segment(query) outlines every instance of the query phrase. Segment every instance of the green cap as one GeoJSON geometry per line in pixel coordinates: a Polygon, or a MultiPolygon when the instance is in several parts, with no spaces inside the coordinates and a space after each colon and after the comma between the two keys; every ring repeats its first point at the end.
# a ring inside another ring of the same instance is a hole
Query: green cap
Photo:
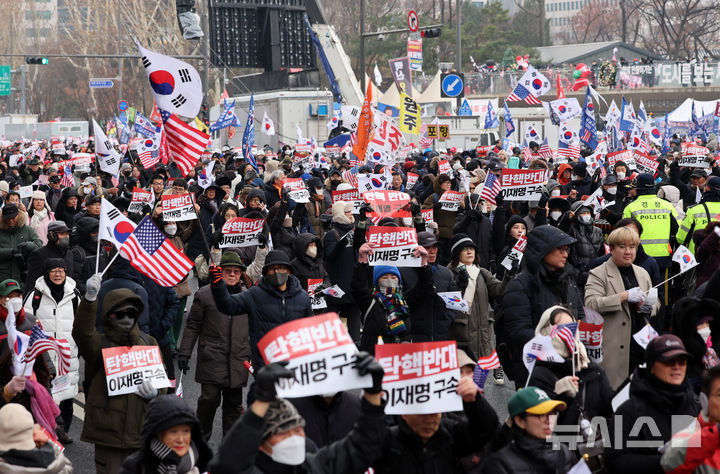
{"type": "Polygon", "coordinates": [[[228,266],[232,266],[237,267],[246,268],[246,266],[243,262],[239,256],[237,252],[231,250],[223,252],[220,264],[221,267],[228,266]]]}
{"type": "Polygon", "coordinates": [[[565,402],[557,400],[552,400],[545,391],[536,387],[530,386],[517,391],[511,398],[508,403],[508,413],[511,418],[524,412],[537,415],[541,415],[557,411],[563,411],[567,408],[565,402]]]}
{"type": "Polygon", "coordinates": [[[12,279],[7,279],[0,282],[0,296],[7,296],[14,291],[18,291],[22,292],[22,288],[20,284],[16,280],[12,279]]]}

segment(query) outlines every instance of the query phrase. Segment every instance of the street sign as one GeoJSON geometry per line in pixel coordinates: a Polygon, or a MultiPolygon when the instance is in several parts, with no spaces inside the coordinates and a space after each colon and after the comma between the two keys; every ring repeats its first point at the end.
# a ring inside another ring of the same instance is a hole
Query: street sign
{"type": "Polygon", "coordinates": [[[461,116],[472,116],[472,110],[467,100],[468,99],[464,99],[462,104],[459,110],[458,111],[458,115],[461,116]]]}
{"type": "Polygon", "coordinates": [[[441,77],[441,97],[447,97],[451,98],[462,97],[464,96],[464,74],[460,73],[444,73],[441,77]]]}
{"type": "Polygon", "coordinates": [[[89,82],[89,87],[92,88],[112,88],[114,84],[112,80],[110,79],[90,79],[89,82]]]}
{"type": "Polygon", "coordinates": [[[123,100],[122,100],[118,102],[117,106],[118,110],[122,111],[126,111],[128,109],[129,105],[127,101],[123,100]]]}
{"type": "Polygon", "coordinates": [[[7,65],[2,65],[0,68],[0,96],[6,96],[10,95],[11,91],[11,66],[7,65]]]}
{"type": "Polygon", "coordinates": [[[413,32],[417,32],[417,31],[419,27],[419,20],[417,14],[414,10],[411,10],[408,14],[407,20],[408,26],[412,33],[413,32]]]}

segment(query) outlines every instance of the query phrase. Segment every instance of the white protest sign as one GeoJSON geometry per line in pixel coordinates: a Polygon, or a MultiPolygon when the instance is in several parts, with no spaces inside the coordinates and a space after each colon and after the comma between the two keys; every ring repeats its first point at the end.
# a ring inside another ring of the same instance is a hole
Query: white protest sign
{"type": "Polygon", "coordinates": [[[333,204],[339,201],[348,202],[353,203],[353,214],[359,214],[359,208],[363,205],[364,201],[357,189],[347,189],[349,190],[336,191],[332,191],[332,200],[333,204]]]}
{"type": "Polygon", "coordinates": [[[546,176],[547,170],[543,169],[535,170],[514,169],[504,168],[500,178],[504,199],[507,201],[536,201],[540,199],[543,190],[543,186],[546,181],[546,176]]]}
{"type": "Polygon", "coordinates": [[[327,313],[322,315],[297,319],[281,325],[268,332],[258,343],[258,347],[266,363],[288,360],[287,369],[294,373],[294,379],[281,379],[276,386],[278,395],[283,398],[302,397],[355,389],[372,387],[371,375],[360,376],[355,367],[356,356],[358,349],[336,313],[327,313]]]}
{"type": "Polygon", "coordinates": [[[21,186],[19,189],[19,194],[21,199],[27,198],[31,198],[33,193],[33,189],[32,185],[27,185],[29,186],[21,186]]]}
{"type": "Polygon", "coordinates": [[[506,256],[500,264],[508,270],[512,270],[512,263],[516,260],[518,268],[523,258],[525,248],[527,244],[527,238],[525,234],[522,234],[521,236],[514,245],[510,252],[506,256]]]}
{"type": "Polygon", "coordinates": [[[634,340],[644,349],[646,348],[650,341],[659,335],[656,331],[650,324],[646,324],[642,329],[633,335],[634,340]]]}
{"type": "Polygon", "coordinates": [[[366,173],[366,174],[357,174],[358,184],[358,190],[361,194],[368,191],[387,189],[391,182],[391,175],[385,174],[378,174],[366,173]]]}
{"type": "Polygon", "coordinates": [[[461,192],[453,191],[449,190],[444,192],[438,201],[441,205],[441,209],[447,211],[458,211],[459,208],[464,198],[465,194],[461,192]]]}
{"type": "Polygon", "coordinates": [[[312,310],[327,308],[327,303],[322,292],[320,293],[316,293],[317,288],[321,286],[323,282],[323,279],[308,279],[308,293],[311,299],[312,310]]]}
{"type": "Polygon", "coordinates": [[[422,258],[413,256],[414,249],[418,246],[417,239],[417,233],[414,228],[398,227],[389,227],[371,226],[367,233],[367,238],[366,242],[374,249],[368,258],[369,266],[388,265],[399,267],[420,267],[422,258]]]}
{"type": "Polygon", "coordinates": [[[706,159],[705,155],[693,155],[691,156],[683,156],[678,158],[677,162],[679,166],[701,168],[706,168],[710,167],[710,163],[706,159]]]}
{"type": "Polygon", "coordinates": [[[414,187],[419,177],[419,175],[415,173],[409,172],[407,173],[406,184],[406,189],[410,190],[414,187]]]}
{"type": "Polygon", "coordinates": [[[334,285],[332,286],[327,288],[322,292],[329,296],[336,298],[342,298],[342,295],[343,297],[345,293],[338,285],[334,285]]]}
{"type": "Polygon", "coordinates": [[[10,155],[9,159],[9,163],[8,163],[11,168],[19,165],[23,158],[23,154],[12,154],[14,155],[10,155]]]}
{"type": "Polygon", "coordinates": [[[282,182],[283,188],[287,188],[289,198],[293,200],[298,203],[306,203],[310,202],[310,195],[308,190],[304,182],[301,178],[285,178],[282,182]]]}
{"type": "Polygon", "coordinates": [[[636,164],[637,171],[647,173],[654,174],[657,170],[660,163],[645,153],[640,152],[636,150],[634,153],[634,157],[636,164]]]}
{"type": "Polygon", "coordinates": [[[387,393],[386,414],[424,414],[462,410],[462,398],[455,392],[460,375],[457,358],[457,345],[455,341],[439,341],[435,342],[400,344],[388,344],[376,345],[375,356],[384,369],[383,388],[387,393]]]}
{"type": "Polygon", "coordinates": [[[141,213],[145,204],[150,204],[152,201],[152,192],[145,189],[134,187],[130,205],[128,207],[128,213],[141,213]]]}
{"type": "Polygon", "coordinates": [[[265,221],[263,218],[246,218],[238,217],[227,220],[222,228],[222,239],[219,245],[220,248],[237,247],[244,247],[258,245],[258,237],[263,229],[265,221]]]}
{"type": "Polygon", "coordinates": [[[156,389],[170,387],[171,385],[165,371],[159,347],[155,346],[122,346],[101,349],[105,371],[108,395],[113,396],[137,393],[139,386],[147,379],[151,380],[153,385],[156,389]]]}
{"type": "Polygon", "coordinates": [[[462,296],[460,291],[456,291],[452,292],[438,292],[437,295],[441,297],[445,304],[448,309],[460,311],[464,312],[469,313],[469,306],[467,301],[463,300],[462,296]]]}
{"type": "Polygon", "coordinates": [[[163,221],[174,221],[174,222],[191,220],[196,218],[194,203],[191,195],[188,192],[187,194],[169,195],[163,195],[161,198],[163,217],[163,221]]]}

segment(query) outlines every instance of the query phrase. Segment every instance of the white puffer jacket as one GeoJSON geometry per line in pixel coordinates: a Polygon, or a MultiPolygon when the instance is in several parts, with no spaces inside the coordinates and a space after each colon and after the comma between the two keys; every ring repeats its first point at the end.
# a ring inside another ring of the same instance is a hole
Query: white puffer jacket
{"type": "MultiPolygon", "coordinates": [[[[65,388],[53,393],[53,399],[58,403],[63,400],[74,398],[78,394],[79,372],[78,347],[72,337],[72,332],[74,321],[74,309],[79,301],[73,304],[73,299],[81,297],[76,290],[76,282],[71,278],[67,276],[64,287],[64,294],[61,302],[56,302],[51,295],[50,289],[42,276],[36,280],[34,290],[29,292],[24,301],[24,308],[26,315],[33,315],[42,326],[43,330],[49,335],[57,339],[65,339],[70,343],[72,356],[68,376],[68,383],[65,388]],[[35,314],[32,303],[36,292],[42,295],[38,309],[35,314]]],[[[54,350],[48,352],[57,372],[59,367],[57,354],[54,350]]]]}

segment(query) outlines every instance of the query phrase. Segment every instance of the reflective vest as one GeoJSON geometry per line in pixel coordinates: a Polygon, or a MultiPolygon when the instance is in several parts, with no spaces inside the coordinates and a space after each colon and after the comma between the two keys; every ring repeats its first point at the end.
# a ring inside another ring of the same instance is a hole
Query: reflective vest
{"type": "Polygon", "coordinates": [[[671,228],[671,219],[677,219],[678,215],[677,212],[671,203],[659,198],[656,195],[650,194],[648,195],[641,195],[624,209],[623,218],[630,217],[637,219],[641,224],[643,228],[643,232],[641,236],[641,243],[646,253],[651,256],[656,257],[668,257],[672,252],[669,243],[671,228]]]}
{"type": "Polygon", "coordinates": [[[693,206],[687,209],[685,218],[679,226],[679,230],[677,234],[677,240],[682,245],[689,235],[689,243],[686,245],[693,254],[695,250],[695,244],[692,235],[693,232],[705,228],[711,220],[718,220],[718,214],[720,214],[720,202],[706,202],[705,205],[699,204],[693,206]],[[707,212],[704,206],[707,205],[707,212]],[[708,212],[710,219],[708,219],[708,212]]]}

